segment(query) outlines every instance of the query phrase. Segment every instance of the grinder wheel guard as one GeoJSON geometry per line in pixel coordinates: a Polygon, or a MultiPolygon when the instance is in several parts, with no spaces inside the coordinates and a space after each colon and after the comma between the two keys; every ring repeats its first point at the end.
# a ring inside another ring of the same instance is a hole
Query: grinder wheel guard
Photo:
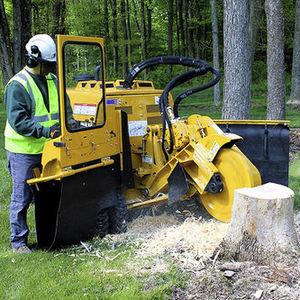
{"type": "Polygon", "coordinates": [[[214,162],[215,166],[218,168],[223,184],[223,188],[222,192],[213,194],[211,193],[206,193],[200,196],[201,201],[208,212],[215,218],[223,222],[230,222],[231,216],[231,212],[234,196],[234,190],[236,189],[255,186],[261,183],[259,174],[257,170],[242,152],[235,146],[232,148],[224,148],[220,150],[214,162]]]}

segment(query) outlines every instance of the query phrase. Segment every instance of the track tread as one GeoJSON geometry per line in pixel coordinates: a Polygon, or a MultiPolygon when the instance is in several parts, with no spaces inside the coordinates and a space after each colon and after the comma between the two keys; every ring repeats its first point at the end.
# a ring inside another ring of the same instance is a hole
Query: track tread
{"type": "Polygon", "coordinates": [[[128,213],[125,199],[123,195],[120,191],[117,191],[117,204],[109,209],[109,233],[115,234],[124,233],[127,231],[128,219],[128,213]]]}
{"type": "Polygon", "coordinates": [[[106,236],[109,232],[109,209],[107,208],[99,211],[97,218],[97,235],[101,237],[102,238],[106,236]]]}

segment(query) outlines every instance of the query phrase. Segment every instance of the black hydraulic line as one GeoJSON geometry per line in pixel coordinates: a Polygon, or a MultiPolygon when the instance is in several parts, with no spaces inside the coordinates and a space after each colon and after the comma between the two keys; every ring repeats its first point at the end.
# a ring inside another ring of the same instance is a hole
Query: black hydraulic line
{"type": "Polygon", "coordinates": [[[192,58],[180,56],[160,56],[162,57],[157,57],[151,58],[134,65],[129,71],[128,75],[127,75],[123,85],[124,88],[129,88],[133,85],[133,81],[137,76],[137,75],[145,69],[150,67],[153,66],[161,64],[174,65],[180,65],[188,67],[199,68],[203,68],[207,69],[211,66],[206,62],[199,59],[192,58]]]}
{"type": "MultiPolygon", "coordinates": [[[[168,100],[169,92],[175,87],[193,78],[206,73],[208,69],[204,68],[197,68],[199,69],[192,70],[177,76],[167,84],[159,100],[159,107],[162,115],[163,127],[163,134],[162,141],[164,141],[165,135],[166,126],[166,122],[167,122],[170,135],[170,147],[166,149],[166,144],[165,146],[163,142],[163,150],[165,151],[164,147],[170,155],[173,151],[173,142],[172,123],[170,119],[170,113],[173,113],[168,100]]],[[[174,116],[172,116],[173,118],[174,120],[174,116]]]]}
{"type": "Polygon", "coordinates": [[[172,121],[178,117],[178,106],[181,100],[194,93],[201,91],[214,85],[220,80],[220,75],[218,71],[214,69],[206,62],[199,59],[179,56],[164,56],[147,59],[133,66],[126,77],[123,86],[125,88],[131,88],[134,80],[140,72],[149,67],[161,64],[174,65],[179,65],[196,68],[194,70],[183,73],[172,80],[168,83],[159,99],[159,108],[161,113],[163,126],[162,147],[166,160],[168,157],[167,153],[171,154],[173,151],[173,142],[172,121]],[[168,100],[169,92],[175,87],[197,76],[206,74],[208,71],[214,74],[215,76],[214,80],[200,87],[189,90],[182,94],[176,99],[172,110],[168,100]],[[166,128],[168,126],[170,138],[169,148],[164,141],[166,128]]]}
{"type": "Polygon", "coordinates": [[[181,101],[185,98],[193,94],[204,90],[213,86],[218,83],[221,77],[219,71],[218,71],[213,68],[210,69],[210,70],[215,76],[215,78],[211,81],[199,87],[188,90],[178,96],[174,102],[173,108],[174,114],[174,115],[177,119],[179,117],[178,112],[178,107],[181,101]]]}

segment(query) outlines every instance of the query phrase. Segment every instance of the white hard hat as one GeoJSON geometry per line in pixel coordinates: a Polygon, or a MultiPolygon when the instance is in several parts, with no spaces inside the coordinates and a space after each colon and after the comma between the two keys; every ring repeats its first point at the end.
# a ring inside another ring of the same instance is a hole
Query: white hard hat
{"type": "Polygon", "coordinates": [[[35,55],[32,52],[32,46],[37,46],[40,53],[40,58],[42,61],[51,62],[55,62],[56,60],[56,46],[54,41],[49,35],[45,34],[38,34],[34,36],[28,41],[28,42],[25,47],[29,55],[30,54],[36,56],[39,54],[35,55]]]}

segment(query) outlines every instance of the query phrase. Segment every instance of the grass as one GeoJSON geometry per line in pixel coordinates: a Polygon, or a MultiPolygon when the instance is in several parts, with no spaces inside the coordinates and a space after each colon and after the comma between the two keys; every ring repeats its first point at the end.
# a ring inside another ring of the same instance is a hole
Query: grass
{"type": "Polygon", "coordinates": [[[299,156],[293,160],[290,164],[289,173],[289,186],[295,193],[295,209],[300,210],[300,158],[299,156]]]}
{"type": "MultiPolygon", "coordinates": [[[[1,133],[0,144],[0,174],[1,178],[0,185],[0,299],[79,299],[83,298],[94,299],[162,299],[167,298],[171,295],[173,286],[185,288],[186,280],[178,269],[169,262],[168,271],[163,273],[158,272],[153,274],[148,266],[143,273],[138,274],[139,270],[144,268],[145,261],[135,258],[138,247],[134,245],[104,243],[100,240],[95,239],[89,243],[101,251],[101,257],[86,255],[83,247],[68,248],[60,251],[50,252],[39,250],[34,252],[30,255],[17,255],[12,253],[9,240],[10,229],[9,224],[9,210],[11,187],[11,181],[7,167],[3,133],[5,122],[5,111],[4,104],[0,102],[0,129],[1,133]],[[131,265],[133,261],[138,266],[132,271],[131,265]]],[[[34,231],[35,227],[33,206],[31,206],[28,213],[28,222],[30,230],[29,244],[34,243],[35,239],[34,231]]],[[[147,264],[155,264],[149,260],[147,264]]]]}
{"type": "MultiPolygon", "coordinates": [[[[151,259],[143,261],[136,258],[138,246],[125,244],[115,245],[95,239],[88,244],[100,250],[102,258],[87,255],[82,248],[75,247],[49,253],[39,250],[28,256],[19,256],[12,253],[9,242],[9,208],[11,188],[11,183],[7,167],[3,137],[1,133],[0,144],[0,174],[1,178],[0,185],[0,299],[79,299],[83,298],[94,299],[159,299],[170,298],[174,287],[186,288],[188,280],[170,261],[168,265],[168,271],[161,273],[152,273],[149,265],[157,263],[151,259]],[[144,272],[139,272],[139,269],[144,269],[144,272]],[[131,266],[134,262],[136,267],[131,266]]],[[[221,118],[221,109],[213,107],[212,90],[203,92],[201,98],[197,95],[183,101],[180,107],[180,115],[188,115],[192,113],[200,113],[215,118],[221,118]]],[[[290,165],[290,186],[295,192],[295,207],[300,210],[300,159],[298,156],[290,165]]],[[[265,119],[266,96],[253,98],[253,108],[251,112],[251,119],[265,119]]],[[[28,221],[31,232],[29,238],[29,243],[34,243],[35,239],[34,233],[34,212],[32,206],[29,211],[28,221]]],[[[287,118],[291,120],[294,127],[300,127],[299,112],[287,109],[287,118]]],[[[3,103],[0,103],[0,129],[2,134],[5,125],[5,109],[3,103]]],[[[174,93],[175,97],[186,89],[177,89],[174,93]]]]}

